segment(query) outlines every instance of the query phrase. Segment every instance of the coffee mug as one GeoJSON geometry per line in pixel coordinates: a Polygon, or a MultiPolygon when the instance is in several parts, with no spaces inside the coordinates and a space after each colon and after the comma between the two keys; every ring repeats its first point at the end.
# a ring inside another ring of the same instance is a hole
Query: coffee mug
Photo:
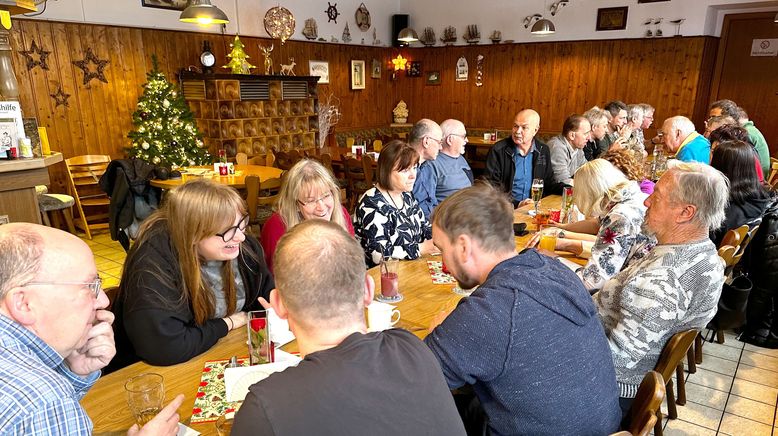
{"type": "Polygon", "coordinates": [[[380,331],[388,329],[395,325],[400,319],[400,311],[395,308],[395,306],[381,302],[373,301],[367,308],[369,331],[380,331]]]}
{"type": "Polygon", "coordinates": [[[486,141],[490,141],[491,139],[491,133],[484,133],[483,136],[483,140],[486,141]]]}

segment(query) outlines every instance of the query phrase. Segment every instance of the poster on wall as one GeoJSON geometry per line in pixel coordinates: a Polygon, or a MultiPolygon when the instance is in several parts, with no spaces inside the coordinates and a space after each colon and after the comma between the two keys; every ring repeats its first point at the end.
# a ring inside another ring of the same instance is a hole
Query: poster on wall
{"type": "Polygon", "coordinates": [[[317,61],[313,60],[309,62],[309,76],[319,76],[318,84],[329,84],[329,65],[327,61],[317,61]]]}

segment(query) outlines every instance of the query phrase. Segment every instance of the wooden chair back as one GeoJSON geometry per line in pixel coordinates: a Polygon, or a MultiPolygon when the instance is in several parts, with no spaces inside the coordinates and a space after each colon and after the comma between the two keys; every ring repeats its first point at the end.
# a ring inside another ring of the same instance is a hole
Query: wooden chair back
{"type": "Polygon", "coordinates": [[[374,177],[374,173],[375,161],[371,155],[364,154],[362,158],[362,166],[366,183],[368,187],[372,187],[375,182],[374,177]]]}
{"type": "Polygon", "coordinates": [[[249,222],[252,224],[263,224],[270,215],[258,218],[258,209],[261,207],[272,207],[277,200],[278,194],[280,190],[281,182],[281,178],[273,178],[260,182],[259,176],[253,175],[249,175],[245,177],[247,207],[249,216],[249,222]]]}
{"type": "Polygon", "coordinates": [[[373,151],[376,152],[380,152],[383,146],[383,141],[379,139],[377,139],[373,141],[373,151]]]}
{"type": "Polygon", "coordinates": [[[347,137],[346,142],[346,147],[350,149],[355,143],[355,138],[353,137],[347,137]]]}
{"type": "Polygon", "coordinates": [[[644,377],[638,389],[636,396],[628,413],[625,425],[628,434],[635,436],[643,436],[648,435],[657,422],[657,412],[660,408],[666,392],[665,383],[661,375],[655,371],[649,371],[644,377]]]}
{"type": "Polygon", "coordinates": [[[770,161],[770,170],[767,178],[765,181],[767,184],[774,188],[778,187],[778,159],[771,156],[770,161]]]}
{"type": "Polygon", "coordinates": [[[238,152],[240,153],[236,153],[235,159],[235,163],[238,165],[247,165],[248,163],[248,157],[246,153],[238,152]]]}
{"type": "MultiPolygon", "coordinates": [[[[360,195],[369,189],[368,183],[364,169],[362,160],[357,160],[356,158],[343,155],[343,164],[344,172],[347,183],[349,202],[348,209],[352,211],[360,195]]],[[[371,178],[372,176],[372,168],[371,170],[371,178]]]]}
{"type": "MultiPolygon", "coordinates": [[[[683,359],[687,356],[688,352],[699,332],[697,329],[689,329],[689,330],[678,332],[671,337],[663,349],[654,370],[659,372],[665,382],[668,413],[669,419],[677,419],[677,414],[676,403],[683,405],[686,401],[684,371],[683,359]],[[678,392],[677,399],[673,391],[673,385],[672,378],[673,372],[675,372],[678,392]]],[[[662,412],[657,410],[657,421],[654,427],[654,434],[658,436],[662,436],[662,412]]]]}
{"type": "Polygon", "coordinates": [[[761,218],[751,222],[751,224],[745,224],[735,229],[729,230],[722,239],[722,241],[719,248],[733,247],[735,252],[730,254],[731,250],[724,250],[723,256],[721,248],[718,254],[725,260],[726,264],[725,275],[729,277],[733,269],[740,261],[745,253],[748,246],[753,237],[757,232],[761,223],[761,218]]]}
{"type": "Polygon", "coordinates": [[[273,167],[275,163],[275,155],[270,150],[268,153],[264,154],[257,155],[247,159],[247,164],[264,166],[273,167]]]}
{"type": "Polygon", "coordinates": [[[65,159],[68,176],[70,195],[74,197],[78,217],[74,220],[74,224],[85,232],[88,239],[92,239],[92,230],[108,228],[108,222],[101,222],[108,219],[107,207],[110,203],[109,197],[99,188],[99,180],[105,172],[111,160],[109,155],[83,155],[65,159]]]}

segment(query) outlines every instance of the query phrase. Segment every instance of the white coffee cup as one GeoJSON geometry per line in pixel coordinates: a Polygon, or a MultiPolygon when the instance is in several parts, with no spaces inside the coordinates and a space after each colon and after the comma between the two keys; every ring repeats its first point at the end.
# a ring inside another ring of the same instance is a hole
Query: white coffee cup
{"type": "Polygon", "coordinates": [[[395,306],[377,301],[373,301],[367,308],[368,321],[369,331],[382,331],[390,328],[396,324],[400,319],[400,311],[395,308],[395,306]]]}
{"type": "Polygon", "coordinates": [[[491,137],[491,134],[489,133],[484,133],[483,136],[484,141],[490,141],[491,137]]]}

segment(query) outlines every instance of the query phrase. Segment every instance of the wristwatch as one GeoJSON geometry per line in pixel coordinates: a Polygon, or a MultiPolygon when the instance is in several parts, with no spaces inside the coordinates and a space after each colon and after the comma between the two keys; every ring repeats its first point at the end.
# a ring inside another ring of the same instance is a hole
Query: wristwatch
{"type": "Polygon", "coordinates": [[[565,234],[564,230],[559,230],[559,231],[556,235],[557,238],[565,238],[565,234]]]}

